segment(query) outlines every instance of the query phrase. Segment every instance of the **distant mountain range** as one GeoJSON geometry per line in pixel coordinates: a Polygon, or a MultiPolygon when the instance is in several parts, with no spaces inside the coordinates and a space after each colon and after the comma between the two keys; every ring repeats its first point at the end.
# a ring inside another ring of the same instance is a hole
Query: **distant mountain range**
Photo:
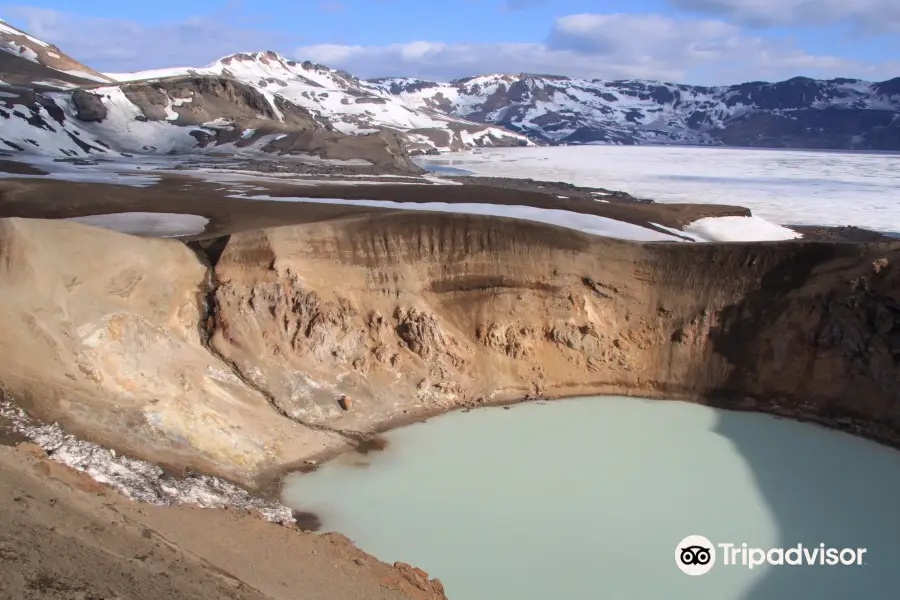
{"type": "Polygon", "coordinates": [[[900,150],[900,78],[878,83],[844,79],[826,81],[798,78],[778,83],[757,82],[725,87],[700,87],[638,80],[624,81],[588,80],[546,75],[487,75],[443,83],[401,78],[361,80],[350,74],[310,62],[295,62],[273,52],[244,53],[225,57],[205,67],[172,68],[132,73],[101,73],[73,59],[54,46],[0,21],[0,118],[0,149],[10,153],[26,152],[67,157],[110,154],[266,153],[310,156],[331,161],[362,160],[385,170],[416,170],[407,156],[475,148],[543,144],[687,144],[810,148],[900,150]]]}
{"type": "Polygon", "coordinates": [[[852,79],[816,80],[800,77],[777,83],[755,82],[723,87],[702,87],[640,80],[612,81],[576,79],[556,76],[523,74],[481,76],[444,83],[399,78],[374,80],[377,85],[416,108],[435,111],[483,123],[502,126],[542,143],[561,144],[605,143],[620,144],[690,144],[768,147],[900,150],[900,78],[874,83],[852,79]]]}

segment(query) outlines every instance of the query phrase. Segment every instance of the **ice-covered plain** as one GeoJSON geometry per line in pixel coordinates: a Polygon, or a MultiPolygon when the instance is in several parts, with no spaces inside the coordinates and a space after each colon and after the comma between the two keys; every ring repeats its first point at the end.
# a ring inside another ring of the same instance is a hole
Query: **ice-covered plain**
{"type": "Polygon", "coordinates": [[[738,205],[750,208],[754,215],[782,225],[853,225],[886,232],[900,232],[900,154],[848,152],[659,146],[569,146],[532,148],[496,149],[451,154],[421,160],[423,164],[464,169],[479,175],[568,182],[579,185],[621,190],[636,196],[671,203],[704,203],[738,205]]]}

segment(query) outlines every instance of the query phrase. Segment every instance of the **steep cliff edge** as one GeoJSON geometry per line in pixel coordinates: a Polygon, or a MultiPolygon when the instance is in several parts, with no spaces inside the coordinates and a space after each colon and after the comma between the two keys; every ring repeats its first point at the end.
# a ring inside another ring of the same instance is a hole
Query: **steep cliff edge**
{"type": "Polygon", "coordinates": [[[756,409],[825,422],[890,443],[900,443],[900,274],[900,243],[641,244],[595,237],[535,223],[468,215],[403,212],[358,216],[231,235],[211,269],[180,242],[141,239],[69,223],[12,219],[0,221],[0,381],[8,394],[41,419],[58,420],[73,432],[146,460],[190,467],[251,485],[302,460],[365,441],[368,434],[396,423],[460,407],[538,396],[610,393],[693,400],[730,408],[756,409]]]}

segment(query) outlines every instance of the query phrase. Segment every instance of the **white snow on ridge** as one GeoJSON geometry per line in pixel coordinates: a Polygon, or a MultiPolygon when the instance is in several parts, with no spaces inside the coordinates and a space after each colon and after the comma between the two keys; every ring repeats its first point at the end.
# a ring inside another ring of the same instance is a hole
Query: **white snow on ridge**
{"type": "MultiPolygon", "coordinates": [[[[229,76],[252,86],[265,96],[278,114],[273,97],[279,96],[330,122],[338,131],[352,135],[371,133],[382,127],[408,132],[425,129],[438,129],[447,132],[451,140],[455,139],[467,146],[476,145],[495,146],[498,139],[511,139],[533,145],[523,136],[495,127],[491,127],[410,105],[403,99],[387,92],[380,87],[313,63],[299,63],[273,53],[252,53],[235,55],[221,59],[205,67],[160,69],[133,73],[105,73],[105,75],[122,82],[180,76],[191,74],[229,76]],[[468,133],[464,128],[475,129],[476,133],[468,133]],[[459,134],[451,126],[464,129],[459,134]]],[[[449,146],[439,146],[427,137],[411,133],[417,143],[447,151],[449,146]]]]}
{"type": "MultiPolygon", "coordinates": [[[[1,121],[0,139],[13,143],[26,153],[59,156],[72,156],[83,155],[84,151],[64,132],[59,131],[60,127],[55,127],[55,131],[46,128],[33,126],[27,120],[30,115],[28,109],[14,104],[9,118],[1,121]]],[[[38,116],[46,122],[56,124],[52,117],[43,106],[38,105],[36,108],[38,116]]],[[[0,148],[7,150],[12,149],[3,143],[0,148]]]]}
{"type": "MultiPolygon", "coordinates": [[[[754,92],[765,95],[777,90],[778,84],[751,84],[752,91],[743,86],[698,87],[651,80],[609,81],[534,75],[492,74],[445,83],[399,78],[381,80],[371,84],[403,99],[411,106],[422,109],[433,109],[462,118],[476,117],[488,123],[502,123],[548,141],[607,144],[632,143],[636,140],[643,144],[670,144],[719,145],[720,141],[712,133],[750,112],[760,111],[789,116],[793,111],[807,107],[788,103],[782,108],[759,108],[753,96],[754,92]],[[567,138],[580,131],[574,139],[567,138]]],[[[900,107],[900,96],[887,94],[876,83],[851,80],[814,81],[809,80],[795,83],[805,88],[810,98],[809,108],[856,108],[897,111],[900,107]]]]}
{"type": "Polygon", "coordinates": [[[130,73],[114,73],[104,72],[103,75],[119,82],[127,82],[143,80],[173,77],[187,75],[192,73],[195,69],[188,67],[176,67],[170,68],[156,69],[130,73]]]}
{"type": "Polygon", "coordinates": [[[78,70],[60,70],[60,72],[65,73],[72,76],[80,78],[108,84],[110,82],[106,79],[84,71],[78,70]]]}
{"type": "Polygon", "coordinates": [[[772,223],[758,217],[727,216],[706,218],[695,221],[685,226],[685,232],[694,233],[710,241],[717,242],[777,241],[798,239],[803,236],[795,231],[772,223]]]}
{"type": "Polygon", "coordinates": [[[49,47],[49,44],[26,33],[8,25],[4,20],[0,19],[0,33],[4,34],[24,37],[33,43],[43,47],[49,47]]]}
{"type": "MultiPolygon", "coordinates": [[[[84,140],[89,143],[91,138],[103,140],[117,150],[126,152],[143,153],[151,152],[164,154],[170,152],[189,152],[197,146],[197,140],[189,134],[194,128],[177,126],[166,121],[136,120],[144,115],[140,108],[131,102],[119,87],[109,86],[94,89],[107,109],[107,118],[100,122],[83,122],[76,119],[77,111],[69,95],[57,93],[48,94],[59,105],[63,107],[67,117],[67,128],[90,134],[84,140]]],[[[178,116],[169,109],[167,117],[171,119],[178,116]]]]}
{"type": "Polygon", "coordinates": [[[204,231],[209,221],[206,217],[190,214],[166,213],[126,212],[122,213],[105,214],[71,218],[67,220],[105,229],[109,229],[123,233],[155,237],[180,237],[199,234],[204,231]]]}
{"type": "Polygon", "coordinates": [[[120,87],[104,86],[91,89],[98,95],[108,114],[102,122],[88,122],[77,119],[77,110],[70,94],[66,92],[46,92],[42,95],[62,108],[65,118],[61,124],[40,104],[18,105],[12,100],[13,106],[8,118],[0,121],[0,150],[19,150],[24,155],[66,157],[86,156],[118,158],[121,153],[137,155],[195,154],[231,152],[241,156],[258,155],[272,156],[260,150],[284,134],[270,134],[254,137],[249,145],[240,147],[234,142],[213,144],[203,148],[192,133],[202,132],[209,135],[222,128],[234,130],[235,124],[222,118],[199,126],[181,126],[175,123],[181,116],[173,108],[192,99],[169,99],[165,107],[166,119],[162,121],[147,120],[139,107],[130,101],[120,87]],[[43,122],[39,127],[33,124],[35,111],[43,122]],[[91,146],[87,150],[79,142],[91,146]]]}

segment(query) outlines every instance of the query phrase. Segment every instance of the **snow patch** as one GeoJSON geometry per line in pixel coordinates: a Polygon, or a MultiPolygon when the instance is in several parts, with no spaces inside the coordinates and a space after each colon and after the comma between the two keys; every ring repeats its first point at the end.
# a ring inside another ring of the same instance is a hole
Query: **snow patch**
{"type": "Polygon", "coordinates": [[[288,525],[295,524],[291,509],[279,503],[266,501],[253,497],[245,490],[219,478],[192,473],[183,479],[170,478],[159,466],[121,455],[92,443],[80,440],[62,430],[58,424],[40,425],[33,422],[24,411],[6,401],[0,401],[0,415],[10,422],[15,430],[46,451],[51,459],[85,473],[98,482],[106,484],[132,500],[161,506],[196,505],[206,508],[232,507],[241,510],[256,509],[269,521],[288,525]]]}
{"type": "Polygon", "coordinates": [[[470,214],[512,218],[537,222],[564,227],[599,236],[638,241],[684,241],[679,238],[644,227],[604,217],[553,209],[546,209],[524,206],[513,206],[471,203],[442,203],[438,202],[408,203],[374,200],[362,200],[274,197],[267,195],[248,196],[244,195],[232,195],[231,197],[253,200],[272,200],[279,201],[353,205],[406,210],[470,214]]]}
{"type": "Polygon", "coordinates": [[[167,213],[128,212],[77,217],[68,219],[75,222],[134,235],[142,235],[156,237],[179,237],[199,234],[204,231],[209,221],[206,217],[188,214],[167,213]]]}
{"type": "Polygon", "coordinates": [[[10,26],[0,18],[0,33],[1,33],[23,37],[36,44],[43,47],[49,47],[49,44],[26,33],[18,30],[10,26]]]}
{"type": "Polygon", "coordinates": [[[694,233],[708,241],[721,242],[778,241],[797,239],[803,237],[800,233],[754,216],[747,217],[737,216],[728,216],[724,217],[711,217],[697,220],[684,227],[686,232],[694,233]]]}
{"type": "Polygon", "coordinates": [[[650,224],[665,231],[667,231],[675,235],[680,236],[687,238],[691,241],[698,242],[704,242],[709,241],[704,238],[696,234],[684,231],[669,227],[656,223],[651,222],[650,224]]]}
{"type": "Polygon", "coordinates": [[[91,73],[79,70],[63,70],[55,69],[63,73],[83,79],[85,79],[103,83],[109,83],[109,80],[91,73]]]}

